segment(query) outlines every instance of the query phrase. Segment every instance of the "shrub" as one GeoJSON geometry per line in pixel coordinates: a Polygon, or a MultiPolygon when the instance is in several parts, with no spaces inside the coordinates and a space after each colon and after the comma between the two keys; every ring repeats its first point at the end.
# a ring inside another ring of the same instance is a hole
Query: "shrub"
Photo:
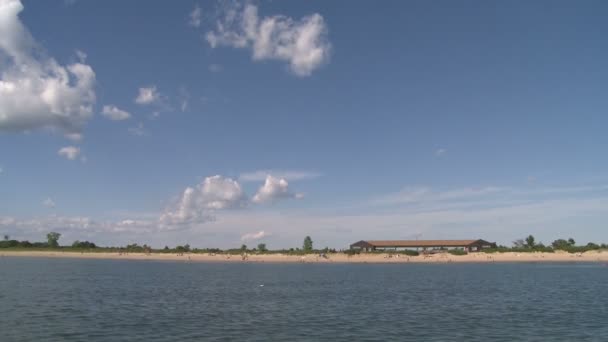
{"type": "Polygon", "coordinates": [[[454,255],[459,256],[463,255],[467,255],[468,254],[465,250],[461,249],[451,249],[453,250],[449,250],[448,253],[454,255]]]}
{"type": "Polygon", "coordinates": [[[76,240],[72,245],[72,248],[85,249],[89,249],[98,247],[93,243],[88,241],[80,241],[76,240]]]}

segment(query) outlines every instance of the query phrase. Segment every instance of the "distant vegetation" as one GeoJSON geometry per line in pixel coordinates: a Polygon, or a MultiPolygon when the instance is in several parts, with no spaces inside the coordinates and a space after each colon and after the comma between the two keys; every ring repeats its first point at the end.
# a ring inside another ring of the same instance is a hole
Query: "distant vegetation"
{"type": "MultiPolygon", "coordinates": [[[[141,245],[134,243],[117,247],[101,247],[92,242],[75,240],[71,245],[62,246],[58,243],[62,235],[53,231],[46,235],[46,242],[40,242],[20,241],[11,239],[9,235],[4,235],[0,243],[0,249],[24,250],[55,250],[85,252],[111,252],[134,253],[172,253],[176,254],[193,253],[209,253],[235,255],[248,254],[285,254],[289,255],[324,254],[343,252],[349,255],[362,253],[358,250],[337,250],[326,247],[322,249],[314,249],[312,238],[306,235],[301,248],[294,248],[275,250],[268,250],[266,243],[259,243],[256,248],[250,248],[244,244],[237,248],[223,250],[215,248],[192,248],[189,244],[179,245],[172,248],[166,246],[161,249],[154,249],[146,244],[141,245]]],[[[564,251],[570,253],[580,253],[595,250],[608,249],[608,245],[590,242],[584,245],[577,245],[574,239],[558,239],[547,245],[537,241],[534,236],[530,235],[525,238],[513,241],[512,247],[503,246],[481,250],[486,253],[517,252],[521,253],[536,252],[545,252],[552,253],[556,251],[564,251]]],[[[367,253],[384,253],[417,256],[420,252],[413,250],[401,250],[395,251],[379,250],[367,253]]],[[[446,251],[453,255],[465,255],[466,251],[459,249],[452,249],[446,251]]]]}
{"type": "Polygon", "coordinates": [[[303,243],[303,249],[305,252],[309,252],[313,250],[313,242],[310,236],[306,236],[303,243]]]}
{"type": "Polygon", "coordinates": [[[463,249],[452,249],[447,251],[449,252],[447,253],[454,255],[467,255],[468,253],[463,249]]]}
{"type": "Polygon", "coordinates": [[[521,253],[532,252],[545,252],[552,253],[556,251],[564,251],[570,253],[581,253],[589,251],[604,249],[608,249],[608,245],[604,244],[598,244],[591,242],[585,245],[576,245],[575,240],[571,238],[567,239],[558,239],[552,242],[548,247],[541,242],[537,243],[534,235],[530,235],[524,239],[520,239],[513,241],[512,247],[501,246],[491,249],[485,249],[482,251],[487,253],[506,252],[517,252],[521,253]]]}
{"type": "Polygon", "coordinates": [[[337,250],[326,247],[322,249],[314,249],[312,239],[308,235],[304,240],[302,249],[298,248],[294,248],[275,250],[268,250],[266,243],[260,243],[254,248],[249,248],[244,243],[238,248],[224,250],[216,248],[191,248],[190,244],[179,245],[172,248],[167,246],[161,249],[155,249],[146,244],[140,245],[136,243],[129,244],[125,246],[113,247],[102,247],[92,242],[75,240],[71,245],[60,246],[59,241],[62,235],[55,232],[51,232],[46,235],[46,242],[40,242],[20,241],[11,239],[9,235],[4,235],[2,240],[0,240],[0,249],[23,250],[54,250],[84,252],[111,252],[134,253],[171,253],[175,254],[194,253],[208,253],[233,255],[250,254],[286,254],[297,255],[329,253],[337,253],[337,250]]]}

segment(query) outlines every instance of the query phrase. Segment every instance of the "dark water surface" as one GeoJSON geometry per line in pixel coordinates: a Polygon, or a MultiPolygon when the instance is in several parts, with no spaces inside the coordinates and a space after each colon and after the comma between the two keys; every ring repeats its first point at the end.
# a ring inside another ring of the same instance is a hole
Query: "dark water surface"
{"type": "Polygon", "coordinates": [[[322,264],[237,264],[140,261],[55,259],[4,257],[0,259],[0,341],[234,341],[492,341],[608,341],[608,267],[602,264],[461,264],[440,265],[322,264]]]}

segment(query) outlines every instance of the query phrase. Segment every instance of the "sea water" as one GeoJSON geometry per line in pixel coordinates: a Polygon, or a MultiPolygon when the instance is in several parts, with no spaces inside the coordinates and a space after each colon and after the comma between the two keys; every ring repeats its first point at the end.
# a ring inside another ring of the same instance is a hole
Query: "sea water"
{"type": "Polygon", "coordinates": [[[0,262],[0,341],[312,341],[608,341],[608,267],[603,264],[358,264],[306,264],[216,263],[1,257],[0,262]]]}

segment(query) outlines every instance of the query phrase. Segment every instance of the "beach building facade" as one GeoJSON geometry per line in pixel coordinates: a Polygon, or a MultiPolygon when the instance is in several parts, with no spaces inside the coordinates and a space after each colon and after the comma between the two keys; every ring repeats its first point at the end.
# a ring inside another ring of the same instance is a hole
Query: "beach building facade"
{"type": "Polygon", "coordinates": [[[363,251],[392,250],[396,251],[405,249],[426,251],[437,250],[462,249],[468,252],[474,252],[489,248],[495,248],[497,247],[496,243],[487,241],[482,239],[477,239],[475,240],[361,240],[350,245],[350,249],[363,251]]]}

